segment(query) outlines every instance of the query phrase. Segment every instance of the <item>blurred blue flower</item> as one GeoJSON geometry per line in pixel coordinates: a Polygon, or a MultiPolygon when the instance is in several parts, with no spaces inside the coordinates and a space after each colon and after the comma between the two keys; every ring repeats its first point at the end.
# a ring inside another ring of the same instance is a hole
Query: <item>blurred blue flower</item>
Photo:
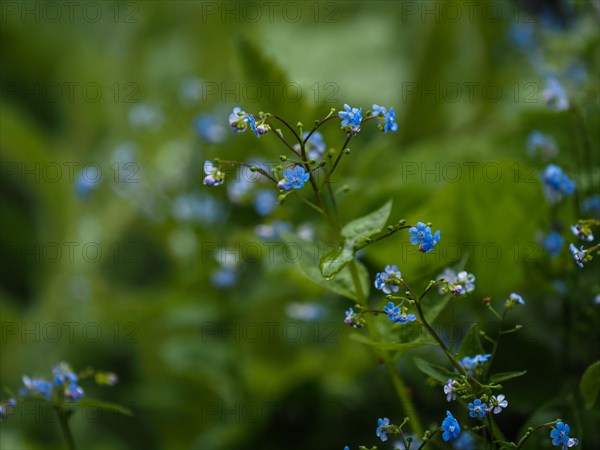
{"type": "Polygon", "coordinates": [[[211,274],[211,282],[214,287],[221,289],[229,288],[234,286],[237,282],[238,278],[237,270],[233,267],[222,267],[216,271],[211,274]]]}
{"type": "Polygon", "coordinates": [[[473,435],[469,432],[462,433],[454,442],[453,445],[454,450],[475,450],[475,441],[473,435]]]}
{"type": "Polygon", "coordinates": [[[551,137],[539,131],[535,130],[529,134],[527,141],[527,152],[530,157],[542,157],[546,159],[551,159],[557,157],[559,153],[556,141],[551,137]]]}
{"type": "Polygon", "coordinates": [[[546,197],[550,203],[556,203],[560,201],[564,195],[568,196],[572,195],[576,187],[574,182],[563,172],[562,168],[553,164],[549,164],[543,171],[542,178],[543,187],[546,197]]]}
{"type": "Polygon", "coordinates": [[[0,405],[0,422],[4,421],[7,417],[9,412],[16,406],[16,400],[12,398],[5,402],[0,405]]]}
{"type": "Polygon", "coordinates": [[[224,220],[225,216],[225,210],[222,204],[214,197],[197,192],[181,193],[172,200],[172,214],[175,220],[179,222],[189,223],[212,224],[224,220]]]}
{"type": "Polygon", "coordinates": [[[91,192],[99,186],[101,179],[102,175],[99,171],[99,168],[94,165],[88,165],[80,172],[75,182],[75,189],[76,193],[81,199],[85,199],[89,196],[91,192]]]}
{"type": "Polygon", "coordinates": [[[348,104],[344,104],[345,111],[339,111],[338,116],[342,119],[341,126],[345,131],[351,135],[355,135],[360,131],[360,127],[362,119],[362,108],[351,108],[348,104]]]}
{"type": "Polygon", "coordinates": [[[279,221],[275,221],[271,224],[264,224],[258,225],[255,229],[255,233],[258,237],[262,239],[269,240],[279,239],[280,233],[284,232],[288,233],[293,231],[293,227],[287,222],[279,221]]]}
{"type": "Polygon", "coordinates": [[[147,131],[158,131],[163,125],[165,119],[161,106],[151,104],[143,103],[139,103],[129,108],[128,117],[131,128],[147,131]]]}
{"type": "Polygon", "coordinates": [[[226,136],[225,127],[213,115],[205,114],[199,116],[194,119],[194,128],[199,137],[211,143],[217,144],[223,142],[226,136]]]}
{"type": "Polygon", "coordinates": [[[587,198],[583,201],[581,209],[583,213],[588,214],[592,214],[600,219],[600,195],[594,195],[587,198]]]}
{"type": "Polygon", "coordinates": [[[293,302],[286,305],[285,310],[287,316],[294,320],[302,321],[307,322],[314,322],[320,319],[324,316],[326,310],[323,306],[317,303],[305,303],[293,302]]]}
{"type": "Polygon", "coordinates": [[[546,85],[542,95],[545,102],[550,108],[556,111],[564,111],[569,109],[570,104],[565,90],[558,79],[558,78],[551,76],[546,79],[546,85]]]}
{"type": "MultiPolygon", "coordinates": [[[[326,149],[326,145],[324,141],[323,135],[319,132],[315,130],[310,137],[305,146],[306,155],[309,160],[319,161],[324,153],[326,149]]],[[[309,133],[305,131],[302,135],[302,139],[306,139],[309,133]]],[[[300,147],[297,143],[295,147],[296,151],[300,151],[300,147]]]]}
{"type": "Polygon", "coordinates": [[[570,250],[573,258],[578,266],[582,269],[584,267],[584,263],[586,259],[586,251],[585,251],[583,246],[581,246],[579,250],[576,247],[572,242],[569,247],[570,250]]]}
{"type": "Polygon", "coordinates": [[[272,190],[264,189],[260,189],[256,194],[254,201],[254,207],[257,213],[262,216],[267,216],[271,214],[277,205],[277,196],[272,190]]]}
{"type": "Polygon", "coordinates": [[[25,388],[20,390],[20,394],[24,396],[31,395],[42,395],[45,399],[50,400],[51,394],[53,388],[52,383],[42,378],[31,378],[27,376],[23,376],[22,379],[25,388]]]}
{"type": "Polygon", "coordinates": [[[211,186],[217,186],[223,184],[225,175],[216,167],[212,161],[205,161],[204,166],[204,171],[206,176],[203,181],[204,185],[211,186]]]}
{"type": "Polygon", "coordinates": [[[447,416],[443,421],[441,427],[443,431],[442,437],[444,441],[451,441],[457,439],[459,434],[461,430],[460,426],[456,420],[450,412],[451,411],[447,411],[447,416]]]}
{"type": "Polygon", "coordinates": [[[282,190],[286,190],[299,189],[303,187],[305,183],[309,180],[310,174],[306,172],[303,166],[297,165],[290,169],[286,169],[283,174],[284,178],[277,183],[278,188],[282,190]]]}
{"type": "Polygon", "coordinates": [[[562,249],[563,244],[564,240],[561,234],[556,231],[552,231],[543,239],[543,245],[548,254],[552,257],[559,255],[562,249]]]}

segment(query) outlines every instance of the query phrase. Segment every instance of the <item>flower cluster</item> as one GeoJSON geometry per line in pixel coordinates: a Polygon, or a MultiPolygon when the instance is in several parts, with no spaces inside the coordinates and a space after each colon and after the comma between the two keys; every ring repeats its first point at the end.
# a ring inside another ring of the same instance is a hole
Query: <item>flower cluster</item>
{"type": "Polygon", "coordinates": [[[339,111],[338,116],[342,119],[341,126],[349,135],[356,135],[360,131],[360,127],[362,122],[362,108],[351,108],[348,104],[344,104],[345,111],[339,111]]]}
{"type": "Polygon", "coordinates": [[[202,183],[207,186],[217,186],[223,184],[225,176],[215,165],[212,161],[205,161],[204,166],[205,177],[202,183]]]}
{"type": "Polygon", "coordinates": [[[365,322],[364,319],[354,312],[353,308],[351,308],[345,312],[345,316],[344,323],[354,328],[361,328],[365,326],[365,322]]]}
{"type": "Polygon", "coordinates": [[[543,186],[546,197],[550,203],[556,203],[560,201],[563,196],[568,196],[572,195],[575,189],[575,183],[563,172],[562,168],[553,164],[549,164],[544,170],[542,177],[543,186]]]}
{"type": "Polygon", "coordinates": [[[253,115],[249,114],[237,107],[235,107],[229,117],[229,123],[233,131],[240,133],[245,131],[249,127],[254,133],[256,137],[260,137],[260,135],[268,133],[271,129],[266,121],[266,117],[261,117],[258,123],[253,115]]]}
{"type": "Polygon", "coordinates": [[[299,189],[303,187],[306,182],[310,179],[310,174],[306,172],[303,166],[297,165],[290,169],[286,169],[283,174],[284,178],[278,182],[277,187],[281,190],[288,190],[299,189]]]}
{"type": "Polygon", "coordinates": [[[372,108],[373,112],[373,116],[382,118],[379,121],[379,129],[386,133],[389,131],[396,132],[398,129],[398,125],[395,121],[395,113],[393,107],[390,108],[389,113],[386,108],[373,103],[372,108]]]}
{"type": "Polygon", "coordinates": [[[394,323],[398,323],[405,324],[412,321],[416,321],[416,316],[413,314],[407,314],[405,308],[400,306],[396,306],[393,302],[389,302],[388,305],[383,308],[384,312],[387,313],[389,319],[394,323]]]}
{"type": "Polygon", "coordinates": [[[488,361],[492,354],[485,354],[483,355],[477,355],[473,357],[465,356],[460,362],[461,366],[470,374],[473,374],[480,366],[488,361]]]}
{"type": "Polygon", "coordinates": [[[431,228],[423,223],[419,221],[416,226],[411,227],[409,230],[410,236],[410,240],[411,244],[419,246],[418,250],[425,253],[430,251],[434,249],[435,245],[440,241],[440,230],[436,231],[433,235],[431,228]]]}
{"type": "Polygon", "coordinates": [[[387,265],[383,271],[385,272],[377,273],[376,278],[374,284],[376,289],[380,290],[387,295],[398,292],[401,278],[402,276],[396,265],[387,265]]]}
{"type": "Polygon", "coordinates": [[[475,287],[474,283],[475,281],[475,276],[465,271],[458,272],[458,274],[448,267],[438,277],[438,281],[444,280],[440,285],[440,293],[447,294],[445,293],[450,293],[454,295],[467,295],[474,291],[475,287]]]}

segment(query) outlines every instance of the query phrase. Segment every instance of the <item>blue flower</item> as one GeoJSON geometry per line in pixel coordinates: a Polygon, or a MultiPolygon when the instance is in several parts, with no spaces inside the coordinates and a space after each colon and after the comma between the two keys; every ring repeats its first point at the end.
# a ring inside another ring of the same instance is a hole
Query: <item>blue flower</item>
{"type": "Polygon", "coordinates": [[[374,285],[375,285],[376,289],[380,290],[388,295],[392,293],[398,292],[399,288],[400,280],[402,276],[398,269],[396,265],[386,265],[384,272],[378,273],[376,277],[374,285]]]}
{"type": "Polygon", "coordinates": [[[549,159],[557,157],[559,152],[556,142],[553,138],[539,131],[532,131],[527,138],[527,149],[529,157],[536,157],[540,156],[549,159]]]}
{"type": "Polygon", "coordinates": [[[254,207],[257,213],[262,216],[267,216],[272,213],[277,205],[277,196],[272,190],[264,189],[260,189],[256,194],[254,201],[254,207]]]}
{"type": "MultiPolygon", "coordinates": [[[[310,137],[305,146],[306,154],[309,160],[313,160],[317,161],[320,160],[326,149],[326,145],[324,141],[323,136],[319,131],[314,131],[310,137]]],[[[306,139],[309,133],[310,132],[304,132],[301,139],[306,139]]],[[[300,148],[298,144],[296,144],[297,151],[300,151],[300,148]]]]}
{"type": "Polygon", "coordinates": [[[572,195],[575,189],[575,183],[563,172],[562,168],[553,164],[549,164],[544,170],[542,177],[544,192],[547,198],[550,203],[558,203],[565,195],[569,196],[572,195]]]}
{"type": "Polygon", "coordinates": [[[195,118],[194,123],[194,127],[197,134],[203,139],[211,143],[220,143],[226,138],[226,128],[212,115],[205,114],[195,118]]]}
{"type": "Polygon", "coordinates": [[[498,414],[503,411],[502,410],[508,406],[508,402],[505,398],[505,395],[501,394],[497,396],[492,396],[491,405],[493,408],[493,412],[494,414],[498,414]]]}
{"type": "Polygon", "coordinates": [[[482,403],[481,399],[476,399],[473,403],[469,402],[468,407],[470,411],[469,413],[470,417],[474,418],[478,417],[480,418],[484,418],[487,413],[488,408],[487,404],[483,403],[482,403]]]}
{"type": "Polygon", "coordinates": [[[246,131],[248,124],[248,114],[244,111],[242,111],[240,107],[235,107],[229,117],[229,123],[233,131],[240,133],[246,131]]]}
{"type": "Polygon", "coordinates": [[[477,355],[473,357],[465,356],[460,362],[461,366],[470,374],[473,374],[474,369],[475,369],[480,365],[488,361],[492,354],[485,354],[483,355],[477,355]]]}
{"type": "Polygon", "coordinates": [[[84,392],[82,388],[76,384],[72,383],[67,386],[64,391],[65,395],[65,397],[71,400],[76,401],[80,399],[84,396],[84,392]]]}
{"type": "Polygon", "coordinates": [[[520,295],[515,293],[511,293],[510,296],[510,301],[514,304],[516,304],[525,305],[525,301],[523,299],[520,295]]]}
{"type": "Polygon", "coordinates": [[[255,118],[251,115],[247,115],[247,117],[248,123],[251,129],[255,134],[257,138],[260,137],[260,134],[256,124],[255,118]]]}
{"type": "Polygon", "coordinates": [[[439,229],[435,234],[432,234],[431,228],[423,223],[422,222],[418,222],[416,227],[414,226],[409,229],[410,236],[410,240],[411,244],[415,245],[419,245],[419,251],[424,252],[428,252],[434,249],[434,246],[439,242],[440,238],[440,233],[439,229]]]}
{"type": "Polygon", "coordinates": [[[351,135],[355,135],[360,131],[360,127],[362,119],[362,108],[352,108],[348,105],[344,104],[345,111],[338,112],[338,116],[342,119],[341,126],[347,132],[351,135]]]}
{"type": "Polygon", "coordinates": [[[389,319],[394,323],[398,323],[405,324],[412,321],[416,321],[416,316],[413,314],[409,314],[403,313],[400,306],[395,306],[393,302],[389,302],[388,305],[383,308],[384,312],[387,313],[389,319]]]}
{"type": "Polygon", "coordinates": [[[388,418],[384,418],[384,419],[379,418],[378,421],[378,425],[376,431],[376,436],[378,437],[384,442],[388,440],[388,428],[390,424],[390,420],[388,418]]]}
{"type": "Polygon", "coordinates": [[[595,195],[587,198],[583,201],[582,206],[582,212],[586,214],[590,214],[591,213],[600,218],[600,195],[595,195]]]}
{"type": "Polygon", "coordinates": [[[57,386],[61,386],[65,384],[76,384],[78,380],[78,377],[71,369],[66,363],[61,363],[54,367],[52,371],[54,378],[54,384],[57,386]]]}
{"type": "Polygon", "coordinates": [[[452,287],[450,288],[450,292],[456,295],[465,295],[470,293],[474,291],[475,287],[474,283],[475,279],[475,276],[465,271],[460,271],[457,275],[452,287]]]}
{"type": "Polygon", "coordinates": [[[50,400],[53,387],[50,382],[42,378],[31,378],[27,376],[23,376],[22,379],[25,388],[19,392],[23,395],[40,395],[49,400],[50,400]]]}
{"type": "Polygon", "coordinates": [[[398,124],[395,121],[395,113],[393,107],[391,107],[389,113],[386,108],[375,104],[372,105],[373,112],[373,116],[378,117],[382,117],[383,120],[379,121],[379,127],[385,134],[389,131],[395,132],[398,128],[398,124]]]}
{"type": "Polygon", "coordinates": [[[557,78],[552,76],[546,79],[546,86],[542,94],[544,100],[548,106],[552,109],[556,111],[564,111],[569,109],[570,104],[566,92],[560,82],[557,78]]]}
{"type": "Polygon", "coordinates": [[[556,231],[552,231],[547,235],[543,241],[543,245],[548,254],[552,257],[559,255],[561,251],[564,241],[563,237],[556,231]]]}
{"type": "Polygon", "coordinates": [[[303,166],[298,165],[291,169],[286,169],[284,172],[284,178],[278,182],[278,188],[282,190],[286,190],[299,189],[303,187],[305,183],[309,180],[310,176],[306,171],[303,166]]]}
{"type": "Polygon", "coordinates": [[[445,384],[443,388],[444,394],[446,394],[447,401],[449,402],[453,400],[456,400],[456,394],[454,391],[454,386],[456,385],[456,381],[453,379],[448,379],[447,383],[445,384]]]}
{"type": "Polygon", "coordinates": [[[451,411],[447,411],[447,416],[443,421],[441,427],[443,431],[442,437],[444,441],[451,441],[457,439],[460,432],[461,431],[460,426],[456,420],[450,412],[451,411]]]}
{"type": "Polygon", "coordinates": [[[216,167],[212,161],[205,161],[204,166],[205,177],[202,183],[207,186],[216,186],[220,185],[224,183],[224,174],[216,167]]]}
{"type": "Polygon", "coordinates": [[[222,267],[216,271],[211,274],[211,282],[214,287],[221,289],[230,288],[236,284],[238,279],[238,275],[237,270],[233,267],[222,267]]]}
{"type": "Polygon", "coordinates": [[[584,263],[586,260],[586,251],[585,251],[583,246],[581,246],[579,250],[576,247],[572,242],[569,247],[569,248],[576,263],[580,268],[584,268],[584,263]]]}
{"type": "Polygon", "coordinates": [[[570,431],[569,425],[562,422],[557,422],[554,429],[551,430],[550,436],[552,439],[552,445],[555,446],[561,446],[559,445],[567,446],[570,439],[568,435],[570,431]]]}
{"type": "Polygon", "coordinates": [[[474,450],[475,446],[475,441],[471,432],[466,432],[461,434],[457,440],[453,444],[453,448],[456,450],[474,450]]]}

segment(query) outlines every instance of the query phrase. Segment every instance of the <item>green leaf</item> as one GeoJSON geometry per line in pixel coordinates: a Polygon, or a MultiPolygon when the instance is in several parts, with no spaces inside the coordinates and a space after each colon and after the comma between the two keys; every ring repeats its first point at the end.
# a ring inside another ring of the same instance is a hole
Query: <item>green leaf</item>
{"type": "Polygon", "coordinates": [[[394,351],[401,350],[418,347],[426,345],[434,345],[437,343],[435,341],[419,340],[403,342],[376,342],[360,334],[355,333],[350,335],[350,339],[378,349],[394,351]]]}
{"type": "Polygon", "coordinates": [[[320,269],[322,276],[329,279],[329,278],[333,277],[343,269],[348,263],[354,259],[354,253],[352,247],[345,246],[345,247],[332,250],[333,251],[327,253],[321,258],[320,265],[320,269]]]}
{"type": "Polygon", "coordinates": [[[527,369],[522,371],[504,372],[497,373],[491,375],[489,381],[491,383],[497,383],[525,375],[527,373],[527,369]]]}
{"type": "Polygon", "coordinates": [[[79,401],[79,405],[82,407],[90,408],[88,407],[104,410],[116,412],[125,415],[129,416],[133,416],[133,412],[128,408],[124,406],[117,404],[103,401],[87,397],[84,397],[79,401]]]}
{"type": "Polygon", "coordinates": [[[347,245],[351,244],[353,246],[358,242],[367,238],[381,231],[387,222],[392,209],[392,200],[389,200],[383,207],[365,216],[347,223],[342,230],[342,236],[346,239],[347,245]]]}
{"type": "Polygon", "coordinates": [[[421,358],[415,357],[414,360],[417,367],[420,371],[441,383],[445,384],[449,378],[453,378],[456,374],[441,366],[429,363],[429,362],[421,358]]]}
{"type": "MultiPolygon", "coordinates": [[[[319,266],[319,255],[318,249],[322,249],[326,248],[325,244],[317,241],[309,242],[292,233],[281,233],[281,237],[288,247],[292,247],[298,255],[296,259],[296,263],[301,273],[307,278],[317,284],[333,292],[356,301],[360,301],[357,295],[350,271],[347,267],[340,271],[336,277],[328,280],[322,276],[319,266]]],[[[369,284],[369,279],[367,270],[361,263],[357,262],[359,275],[363,292],[368,294],[369,284]]]]}
{"type": "Polygon", "coordinates": [[[589,366],[584,373],[580,381],[579,389],[586,408],[591,409],[594,405],[600,391],[600,361],[597,361],[589,366]]]}
{"type": "Polygon", "coordinates": [[[460,358],[467,356],[472,357],[479,354],[484,354],[485,351],[481,342],[480,332],[480,325],[477,323],[472,324],[464,338],[458,350],[458,354],[460,358]]]}

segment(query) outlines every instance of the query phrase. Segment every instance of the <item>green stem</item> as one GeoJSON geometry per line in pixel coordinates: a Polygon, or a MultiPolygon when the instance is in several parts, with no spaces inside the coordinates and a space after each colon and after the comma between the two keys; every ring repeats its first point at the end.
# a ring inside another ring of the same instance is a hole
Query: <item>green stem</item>
{"type": "MultiPolygon", "coordinates": [[[[423,429],[419,418],[411,405],[413,404],[408,394],[407,388],[386,351],[382,351],[377,354],[383,361],[386,368],[390,374],[396,392],[402,404],[403,411],[410,420],[411,426],[414,432],[418,435],[422,435],[423,429]]],[[[358,266],[356,260],[352,260],[349,265],[353,283],[357,294],[357,298],[363,306],[368,307],[365,294],[363,291],[358,271],[358,266]]],[[[371,321],[371,326],[368,327],[369,334],[374,341],[379,342],[380,337],[375,325],[371,321]]]]}
{"type": "Polygon", "coordinates": [[[62,406],[57,406],[57,413],[62,434],[67,444],[68,450],[76,450],[76,446],[68,423],[68,418],[66,412],[62,406]]]}
{"type": "MultiPolygon", "coordinates": [[[[507,309],[505,308],[501,317],[500,316],[500,321],[498,329],[498,334],[495,340],[492,351],[491,356],[484,370],[483,376],[483,380],[487,380],[487,377],[491,366],[496,354],[501,335],[503,335],[502,330],[506,315],[507,309]]],[[[495,311],[489,304],[488,306],[491,310],[495,312],[495,311]]]]}

